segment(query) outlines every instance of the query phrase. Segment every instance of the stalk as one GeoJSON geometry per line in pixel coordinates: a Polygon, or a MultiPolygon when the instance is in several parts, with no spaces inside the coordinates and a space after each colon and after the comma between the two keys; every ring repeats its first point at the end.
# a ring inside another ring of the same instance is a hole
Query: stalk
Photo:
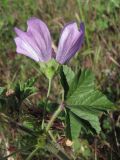
{"type": "Polygon", "coordinates": [[[47,100],[50,94],[51,88],[52,79],[49,79],[49,82],[47,94],[47,100]]]}
{"type": "Polygon", "coordinates": [[[52,82],[52,79],[49,79],[48,89],[47,94],[46,101],[44,107],[43,115],[42,126],[42,131],[44,128],[44,120],[46,112],[47,102],[48,104],[48,98],[50,94],[52,82]]]}
{"type": "Polygon", "coordinates": [[[61,104],[56,111],[55,111],[48,124],[46,128],[46,132],[48,132],[51,127],[53,124],[53,123],[58,116],[62,110],[63,109],[61,104]]]}

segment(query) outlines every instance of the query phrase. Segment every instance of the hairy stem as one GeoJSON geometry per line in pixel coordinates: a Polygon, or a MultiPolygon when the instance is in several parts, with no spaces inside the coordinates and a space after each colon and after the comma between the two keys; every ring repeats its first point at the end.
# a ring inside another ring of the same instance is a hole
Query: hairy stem
{"type": "Polygon", "coordinates": [[[51,87],[52,81],[52,79],[49,79],[49,82],[47,94],[47,100],[50,94],[51,87]]]}
{"type": "Polygon", "coordinates": [[[58,116],[62,110],[63,109],[61,104],[56,111],[55,111],[48,124],[46,128],[46,132],[48,132],[51,127],[53,124],[53,123],[58,116]]]}
{"type": "Polygon", "coordinates": [[[48,103],[48,98],[50,94],[51,87],[52,81],[52,79],[49,79],[48,89],[47,94],[46,101],[44,107],[43,115],[42,126],[42,131],[44,128],[44,121],[46,112],[46,108],[48,103]]]}

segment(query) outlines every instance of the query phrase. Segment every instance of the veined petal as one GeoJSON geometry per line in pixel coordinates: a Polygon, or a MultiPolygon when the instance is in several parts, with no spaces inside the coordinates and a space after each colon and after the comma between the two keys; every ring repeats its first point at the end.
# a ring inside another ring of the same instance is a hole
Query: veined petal
{"type": "Polygon", "coordinates": [[[18,37],[17,37],[14,39],[17,47],[16,51],[18,52],[16,53],[22,54],[29,57],[34,60],[38,62],[39,60],[39,58],[34,50],[30,45],[26,43],[21,39],[18,37]]]}
{"type": "Polygon", "coordinates": [[[32,18],[27,21],[28,27],[28,32],[30,32],[33,36],[34,40],[36,43],[38,47],[41,51],[45,58],[46,57],[48,59],[50,59],[52,55],[52,49],[51,45],[52,46],[50,33],[46,24],[42,21],[38,19],[33,17],[34,18],[32,18]]]}
{"type": "Polygon", "coordinates": [[[80,48],[84,38],[84,27],[83,22],[80,26],[80,30],[78,30],[77,24],[74,22],[67,24],[62,31],[61,36],[59,42],[58,49],[56,57],[56,59],[59,63],[63,64],[69,61],[75,54],[80,48]]]}
{"type": "Polygon", "coordinates": [[[19,50],[19,53],[26,55],[27,53],[27,56],[35,60],[43,62],[46,61],[50,60],[52,56],[51,41],[51,39],[49,31],[45,23],[40,20],[36,18],[32,18],[27,22],[28,26],[27,32],[23,32],[23,31],[17,28],[15,28],[15,31],[18,37],[16,41],[15,39],[16,45],[22,44],[19,46],[17,46],[17,53],[19,50]],[[25,53],[22,51],[26,51],[25,53]],[[18,42],[19,40],[19,44],[18,42]],[[38,58],[35,58],[36,57],[38,58]]]}

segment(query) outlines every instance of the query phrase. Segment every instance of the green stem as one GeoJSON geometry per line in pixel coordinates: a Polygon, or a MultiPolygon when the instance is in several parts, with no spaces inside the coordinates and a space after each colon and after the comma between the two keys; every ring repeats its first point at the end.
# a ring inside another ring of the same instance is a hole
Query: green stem
{"type": "Polygon", "coordinates": [[[38,147],[34,149],[26,159],[27,160],[31,160],[32,158],[39,149],[39,147],[38,147]]]}
{"type": "Polygon", "coordinates": [[[48,132],[51,127],[53,124],[53,123],[58,116],[62,110],[62,106],[60,105],[56,111],[55,111],[48,124],[46,128],[46,132],[48,132]]]}
{"type": "Polygon", "coordinates": [[[46,112],[46,108],[48,103],[48,98],[50,94],[51,87],[52,83],[52,79],[49,79],[49,83],[48,88],[46,100],[44,107],[43,115],[42,126],[42,131],[44,128],[44,120],[46,112]]]}
{"type": "Polygon", "coordinates": [[[49,130],[48,132],[50,137],[55,144],[56,142],[56,140],[53,135],[51,131],[49,130]]]}
{"type": "Polygon", "coordinates": [[[50,94],[51,87],[52,79],[49,79],[49,82],[47,94],[47,100],[50,94]]]}

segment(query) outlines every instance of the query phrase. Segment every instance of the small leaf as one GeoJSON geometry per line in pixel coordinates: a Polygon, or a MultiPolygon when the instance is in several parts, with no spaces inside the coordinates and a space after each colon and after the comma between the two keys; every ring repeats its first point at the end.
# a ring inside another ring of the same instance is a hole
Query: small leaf
{"type": "Polygon", "coordinates": [[[36,78],[30,78],[32,79],[28,79],[25,83],[20,83],[22,82],[17,83],[15,87],[15,94],[19,101],[21,102],[26,98],[35,92],[36,92],[36,88],[33,86],[36,80],[36,78]]]}

